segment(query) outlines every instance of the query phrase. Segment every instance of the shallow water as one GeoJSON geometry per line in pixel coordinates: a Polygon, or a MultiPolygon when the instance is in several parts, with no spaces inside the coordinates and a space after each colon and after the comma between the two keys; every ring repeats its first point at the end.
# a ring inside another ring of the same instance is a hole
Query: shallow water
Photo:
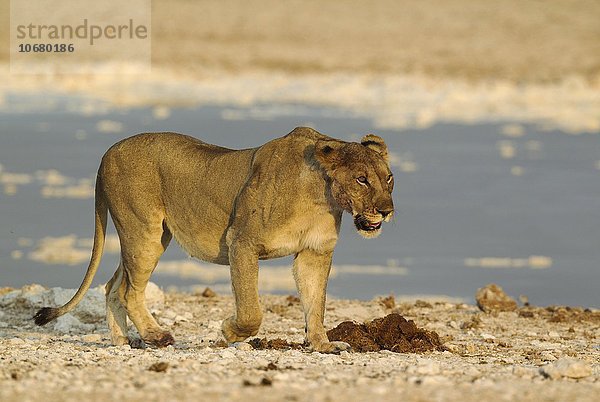
{"type": "MultiPolygon", "coordinates": [[[[180,108],[161,113],[147,107],[89,116],[67,111],[68,107],[59,105],[59,110],[0,114],[0,162],[3,166],[4,182],[0,184],[0,286],[15,287],[34,282],[49,286],[78,287],[87,263],[49,264],[28,258],[42,237],[75,234],[79,239],[93,236],[93,199],[56,198],[43,192],[48,183],[34,176],[38,170],[56,169],[74,185],[81,179],[93,180],[101,156],[109,146],[120,139],[142,131],[176,131],[190,134],[202,140],[232,148],[252,147],[285,134],[298,125],[309,125],[320,131],[342,139],[355,140],[372,131],[385,138],[392,154],[396,185],[395,195],[396,217],[377,240],[362,240],[346,215],[333,264],[364,266],[364,272],[349,269],[330,279],[330,296],[364,299],[391,292],[397,296],[444,295],[471,300],[477,288],[494,281],[513,296],[526,295],[534,305],[562,304],[600,307],[597,288],[600,284],[600,140],[596,134],[569,135],[556,131],[542,131],[530,125],[520,126],[517,121],[480,125],[439,125],[423,130],[396,131],[376,129],[371,121],[338,110],[292,105],[266,106],[251,109],[218,107],[180,108]],[[6,172],[30,175],[30,183],[7,185],[6,172]],[[383,273],[367,266],[389,267],[391,275],[383,273]]],[[[107,282],[118,262],[117,254],[106,253],[94,283],[107,282]]],[[[166,275],[155,275],[152,280],[161,285],[191,286],[198,281],[166,275]]],[[[163,261],[187,258],[174,242],[163,256],[163,261]]],[[[277,265],[290,264],[290,258],[273,262],[277,265]]],[[[66,105],[74,99],[62,98],[55,101],[66,105]]],[[[226,280],[218,279],[216,285],[226,286],[226,280]]]]}

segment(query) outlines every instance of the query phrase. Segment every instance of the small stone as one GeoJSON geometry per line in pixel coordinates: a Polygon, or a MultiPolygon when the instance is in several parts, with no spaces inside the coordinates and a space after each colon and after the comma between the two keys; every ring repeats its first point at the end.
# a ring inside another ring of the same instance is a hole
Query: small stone
{"type": "Polygon", "coordinates": [[[232,344],[232,346],[239,350],[244,351],[249,351],[253,350],[253,349],[252,345],[246,342],[236,342],[232,344]]]}
{"type": "Polygon", "coordinates": [[[208,287],[206,287],[204,291],[203,291],[201,295],[204,297],[209,298],[211,298],[217,296],[217,293],[213,291],[213,290],[208,287]]]}
{"type": "Polygon", "coordinates": [[[581,360],[566,358],[562,358],[557,360],[554,364],[559,370],[563,376],[575,379],[589,377],[592,373],[592,368],[589,363],[581,360]]]}
{"type": "Polygon", "coordinates": [[[15,346],[18,345],[22,345],[26,342],[23,339],[14,337],[8,340],[8,343],[15,346]]]}
{"type": "Polygon", "coordinates": [[[544,351],[540,353],[540,358],[544,361],[553,361],[557,360],[557,357],[553,354],[548,351],[544,351]]]}
{"type": "Polygon", "coordinates": [[[254,361],[255,366],[267,370],[272,370],[277,368],[277,366],[273,363],[266,359],[261,357],[257,357],[254,361]],[[275,366],[272,368],[270,367],[275,366]]]}
{"type": "Polygon", "coordinates": [[[221,358],[226,359],[230,359],[235,358],[235,354],[232,352],[228,350],[225,350],[221,352],[221,358]]]}
{"type": "Polygon", "coordinates": [[[535,373],[533,369],[527,367],[516,365],[518,366],[514,366],[512,372],[515,376],[526,379],[530,379],[534,377],[535,373]]]}
{"type": "Polygon", "coordinates": [[[418,365],[415,370],[416,373],[422,375],[429,375],[427,376],[435,375],[439,374],[441,370],[440,369],[440,365],[436,362],[428,360],[422,360],[418,362],[418,365]]]}
{"type": "Polygon", "coordinates": [[[174,321],[177,322],[188,322],[189,320],[185,317],[182,315],[176,315],[174,321]]]}
{"type": "Polygon", "coordinates": [[[566,377],[576,379],[584,378],[592,375],[592,368],[589,363],[581,360],[566,358],[561,358],[554,362],[541,368],[542,373],[548,377],[555,379],[562,377],[566,377]]]}
{"type": "Polygon", "coordinates": [[[501,287],[495,284],[490,284],[479,289],[476,294],[476,299],[478,307],[483,311],[488,313],[492,312],[507,311],[513,311],[517,309],[517,302],[506,294],[501,287]]]}
{"type": "Polygon", "coordinates": [[[101,342],[102,338],[100,334],[88,334],[82,336],[82,341],[92,343],[101,342]]]}

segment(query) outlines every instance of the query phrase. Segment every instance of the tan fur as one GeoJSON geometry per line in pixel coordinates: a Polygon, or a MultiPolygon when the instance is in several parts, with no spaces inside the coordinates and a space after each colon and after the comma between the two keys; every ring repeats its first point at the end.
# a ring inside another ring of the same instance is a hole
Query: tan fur
{"type": "MultiPolygon", "coordinates": [[[[111,147],[103,157],[97,180],[97,205],[106,205],[114,221],[121,243],[121,263],[106,287],[108,324],[115,344],[127,343],[126,316],[131,319],[145,342],[161,346],[172,343],[173,337],[158,325],[145,306],[144,291],[159,258],[173,237],[194,257],[217,264],[229,265],[236,305],[235,314],[225,320],[222,326],[223,335],[230,342],[242,341],[258,332],[262,317],[258,294],[258,260],[295,255],[293,271],[305,314],[308,341],[315,351],[330,352],[348,348],[347,344],[328,341],[323,324],[327,279],[344,209],[352,213],[360,233],[371,238],[381,230],[370,226],[391,218],[393,207],[391,195],[393,182],[387,161],[387,149],[382,139],[372,134],[364,138],[364,144],[344,142],[327,137],[309,128],[297,128],[287,135],[269,142],[257,148],[235,151],[204,143],[191,137],[172,133],[141,134],[124,140],[111,147]],[[359,175],[368,178],[368,186],[357,182],[359,175]]],[[[103,234],[104,226],[95,233],[103,234]]]]}

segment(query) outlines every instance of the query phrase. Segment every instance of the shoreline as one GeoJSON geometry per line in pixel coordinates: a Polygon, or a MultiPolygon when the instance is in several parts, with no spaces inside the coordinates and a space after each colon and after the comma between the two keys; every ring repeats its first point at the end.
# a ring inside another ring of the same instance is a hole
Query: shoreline
{"type": "Polygon", "coordinates": [[[283,116],[293,116],[313,107],[338,115],[371,119],[375,128],[389,130],[423,130],[437,124],[517,123],[534,125],[542,131],[559,130],[569,134],[600,133],[600,84],[590,84],[580,77],[571,76],[552,84],[515,83],[505,80],[489,80],[472,83],[467,81],[442,79],[421,75],[400,75],[361,73],[292,74],[288,72],[249,71],[233,74],[220,70],[204,71],[201,75],[178,74],[172,69],[154,69],[152,74],[135,74],[136,65],[108,63],[88,66],[88,73],[69,76],[53,75],[26,75],[14,76],[0,71],[0,111],[7,113],[35,113],[41,111],[64,111],[65,100],[72,99],[78,102],[68,102],[67,112],[90,117],[105,115],[112,111],[148,107],[153,107],[157,119],[169,117],[172,108],[219,106],[225,108],[222,118],[228,120],[268,120],[283,116]],[[10,99],[22,100],[15,104],[10,99]]]}

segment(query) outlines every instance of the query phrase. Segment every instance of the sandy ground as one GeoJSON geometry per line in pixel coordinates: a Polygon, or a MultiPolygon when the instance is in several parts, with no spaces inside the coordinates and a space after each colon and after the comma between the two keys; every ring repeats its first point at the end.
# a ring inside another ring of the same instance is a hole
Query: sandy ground
{"type": "MultiPolygon", "coordinates": [[[[178,341],[174,347],[137,349],[111,346],[102,316],[101,289],[94,289],[75,316],[44,328],[35,327],[30,318],[35,309],[46,302],[49,292],[67,297],[70,292],[59,289],[48,291],[38,285],[15,291],[4,290],[0,302],[0,399],[4,401],[55,400],[67,401],[120,399],[133,400],[311,400],[466,400],[547,400],[594,401],[600,391],[600,312],[577,308],[555,307],[546,308],[522,307],[513,312],[484,313],[474,305],[419,301],[394,304],[379,298],[370,301],[330,300],[327,305],[326,327],[331,328],[346,320],[367,321],[396,311],[419,326],[438,333],[448,350],[420,354],[383,351],[366,353],[346,352],[336,355],[314,353],[308,350],[255,350],[247,343],[227,347],[220,338],[220,321],[234,309],[230,296],[203,297],[199,294],[168,293],[165,297],[154,288],[152,311],[160,323],[172,331],[178,341]]],[[[281,296],[263,295],[264,321],[258,337],[303,342],[303,318],[297,299],[281,296]]]]}
{"type": "Polygon", "coordinates": [[[571,73],[598,80],[600,72],[600,3],[593,1],[523,1],[481,2],[464,0],[408,1],[382,0],[371,2],[353,0],[340,2],[304,1],[282,2],[276,0],[211,2],[155,1],[153,11],[153,59],[157,65],[176,64],[187,70],[201,70],[209,65],[234,70],[253,68],[302,72],[341,72],[423,73],[437,77],[479,79],[487,78],[534,81],[560,80],[571,73]]]}
{"type": "MultiPolygon", "coordinates": [[[[357,0],[326,2],[313,0],[281,2],[276,0],[245,1],[241,0],[218,1],[154,0],[152,4],[152,55],[154,66],[172,68],[184,73],[201,74],[208,69],[221,69],[233,72],[252,70],[281,71],[301,73],[329,72],[425,74],[441,78],[492,79],[507,79],[513,81],[557,81],[573,74],[598,81],[600,72],[600,3],[593,0],[563,1],[559,0],[483,2],[464,0],[405,1],[383,0],[368,2],[357,0]]],[[[0,7],[3,22],[0,26],[0,43],[5,44],[0,60],[8,60],[8,0],[2,0],[0,7]]]]}

